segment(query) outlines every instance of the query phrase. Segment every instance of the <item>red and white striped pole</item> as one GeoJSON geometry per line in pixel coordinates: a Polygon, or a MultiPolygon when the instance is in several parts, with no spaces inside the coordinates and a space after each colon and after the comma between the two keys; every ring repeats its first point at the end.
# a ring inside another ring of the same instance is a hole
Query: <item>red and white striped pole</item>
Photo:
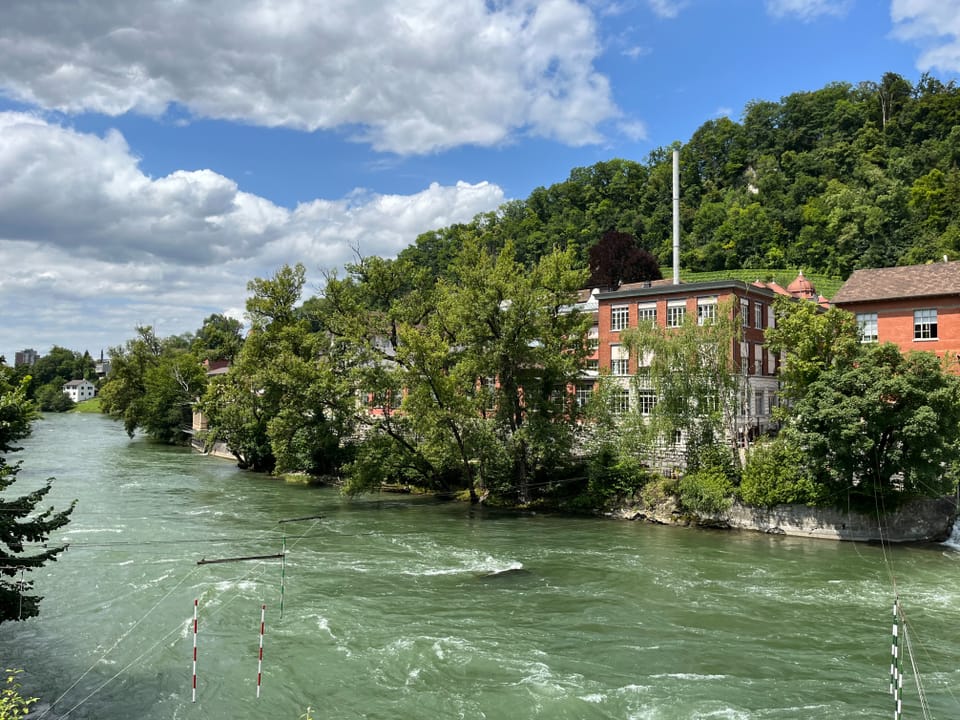
{"type": "Polygon", "coordinates": [[[198,622],[198,599],[195,599],[194,605],[193,626],[193,662],[192,685],[192,702],[196,703],[197,673],[197,644],[198,622]]]}
{"type": "Polygon", "coordinates": [[[263,641],[265,622],[265,603],[261,607],[261,614],[259,636],[259,646],[258,667],[257,680],[256,697],[259,699],[260,695],[262,676],[263,641]]]}

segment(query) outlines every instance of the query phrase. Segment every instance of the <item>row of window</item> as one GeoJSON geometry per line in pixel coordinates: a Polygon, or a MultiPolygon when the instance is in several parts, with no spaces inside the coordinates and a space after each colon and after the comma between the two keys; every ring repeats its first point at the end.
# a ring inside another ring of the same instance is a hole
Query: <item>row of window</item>
{"type": "MultiPolygon", "coordinates": [[[[753,343],[753,363],[750,362],[750,344],[744,341],[740,343],[741,361],[741,369],[743,374],[764,375],[764,349],[762,345],[757,343],[753,343]]],[[[625,376],[630,374],[629,364],[630,358],[629,348],[619,344],[611,344],[610,349],[610,371],[613,376],[625,376]]],[[[592,360],[587,363],[587,370],[599,371],[599,360],[592,360]]],[[[652,355],[640,359],[639,368],[647,367],[652,360],[652,355]]],[[[767,351],[770,373],[774,365],[774,359],[772,354],[767,351]]],[[[701,353],[707,352],[710,348],[702,348],[701,353]]]]}
{"type": "MultiPolygon", "coordinates": [[[[667,304],[666,326],[670,328],[681,327],[685,319],[686,311],[686,300],[669,300],[667,304]]],[[[702,325],[714,322],[717,316],[717,297],[698,298],[697,313],[698,324],[702,325]]],[[[611,306],[611,331],[620,331],[629,327],[629,305],[611,306]]],[[[638,326],[644,323],[657,324],[657,308],[656,303],[638,303],[637,308],[638,326]]]]}
{"type": "MultiPolygon", "coordinates": [[[[652,413],[658,401],[656,392],[649,388],[638,388],[632,391],[628,388],[619,388],[614,391],[611,398],[612,410],[615,414],[625,414],[635,407],[639,414],[646,416],[652,413]]],[[[771,389],[754,389],[753,394],[753,410],[757,416],[765,416],[772,412],[778,401],[775,391],[771,389]]],[[[578,385],[576,389],[576,403],[582,408],[592,397],[593,385],[578,385]]],[[[709,410],[715,412],[718,408],[718,399],[714,397],[708,399],[709,410]]]]}
{"type": "MultiPolygon", "coordinates": [[[[697,298],[697,319],[699,326],[717,321],[718,300],[716,296],[697,298]]],[[[686,299],[667,301],[666,327],[680,327],[684,323],[686,312],[686,299]]],[[[610,307],[610,330],[616,332],[627,329],[629,325],[630,304],[623,304],[610,307]]],[[[657,304],[653,302],[636,304],[638,325],[648,322],[655,325],[657,321],[657,304]]],[[[764,324],[765,304],[756,300],[753,304],[753,327],[763,330],[764,324]]],[[[750,327],[751,314],[750,309],[751,301],[741,297],[741,320],[743,327],[750,327]]]]}
{"type": "MultiPolygon", "coordinates": [[[[938,318],[936,309],[919,309],[914,311],[914,340],[938,340],[938,318]]],[[[856,313],[856,320],[860,329],[861,343],[874,343],[878,341],[878,313],[856,313]]]]}

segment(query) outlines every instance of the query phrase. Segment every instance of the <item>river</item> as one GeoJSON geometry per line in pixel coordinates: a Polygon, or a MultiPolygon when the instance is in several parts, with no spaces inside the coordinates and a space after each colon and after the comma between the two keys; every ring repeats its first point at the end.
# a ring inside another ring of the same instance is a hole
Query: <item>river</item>
{"type": "MultiPolygon", "coordinates": [[[[310,706],[313,719],[502,719],[873,718],[894,716],[888,691],[894,578],[901,598],[930,717],[960,717],[955,688],[960,677],[960,551],[948,545],[892,548],[746,533],[663,527],[623,521],[498,512],[416,497],[386,495],[345,500],[332,490],[298,486],[237,470],[231,463],[127,438],[120,425],[100,416],[68,414],[39,421],[18,457],[25,465],[15,489],[25,492],[41,479],[55,475],[54,505],[80,500],[71,523],[61,534],[71,545],[60,559],[33,574],[43,599],[40,618],[0,625],[2,667],[23,667],[25,690],[41,698],[32,717],[161,720],[182,718],[298,720],[310,706]],[[285,536],[287,558],[198,565],[197,561],[281,553],[285,536]],[[196,703],[191,702],[194,600],[198,609],[196,703]],[[261,605],[266,605],[261,694],[256,698],[261,605]],[[323,518],[281,523],[277,521],[316,515],[323,518]]],[[[907,663],[904,717],[921,717],[921,699],[907,663]]]]}

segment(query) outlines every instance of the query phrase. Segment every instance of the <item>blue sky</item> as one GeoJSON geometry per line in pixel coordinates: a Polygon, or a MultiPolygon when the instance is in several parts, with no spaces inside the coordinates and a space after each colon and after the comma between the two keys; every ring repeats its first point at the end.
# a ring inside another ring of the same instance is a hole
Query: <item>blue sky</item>
{"type": "Polygon", "coordinates": [[[96,354],[131,337],[137,324],[153,324],[161,336],[195,330],[212,311],[242,316],[247,280],[272,274],[281,263],[305,263],[310,293],[319,289],[323,271],[341,267],[354,253],[394,255],[424,231],[463,220],[566,178],[572,168],[616,157],[644,160],[651,150],[687,139],[703,122],[726,114],[736,120],[751,99],[773,100],[832,82],[878,81],[889,70],[915,82],[924,71],[947,81],[960,78],[960,0],[459,0],[359,0],[350,3],[261,0],[31,0],[5,5],[0,34],[0,355],[30,346],[44,353],[55,344],[96,354]]]}

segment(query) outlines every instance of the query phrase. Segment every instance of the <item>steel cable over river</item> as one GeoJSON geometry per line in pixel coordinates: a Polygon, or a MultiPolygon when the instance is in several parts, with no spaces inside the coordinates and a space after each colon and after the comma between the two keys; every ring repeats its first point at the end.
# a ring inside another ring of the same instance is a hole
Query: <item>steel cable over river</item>
{"type": "MultiPolygon", "coordinates": [[[[189,718],[298,720],[310,706],[316,719],[502,719],[874,718],[893,716],[890,679],[891,566],[919,668],[929,717],[960,717],[960,631],[960,551],[949,544],[892,548],[748,533],[672,528],[620,521],[502,512],[408,496],[341,498],[335,490],[300,486],[237,470],[231,463],[127,438],[120,425],[100,416],[50,415],[24,443],[18,493],[49,476],[57,477],[50,500],[57,506],[79,499],[73,519],[61,534],[71,544],[60,560],[32,573],[42,600],[39,618],[0,625],[2,667],[22,667],[25,693],[41,697],[32,717],[112,720],[189,718]],[[284,557],[197,565],[200,560],[280,555],[284,557]]],[[[911,668],[905,667],[903,718],[922,717],[911,668]]]]}

